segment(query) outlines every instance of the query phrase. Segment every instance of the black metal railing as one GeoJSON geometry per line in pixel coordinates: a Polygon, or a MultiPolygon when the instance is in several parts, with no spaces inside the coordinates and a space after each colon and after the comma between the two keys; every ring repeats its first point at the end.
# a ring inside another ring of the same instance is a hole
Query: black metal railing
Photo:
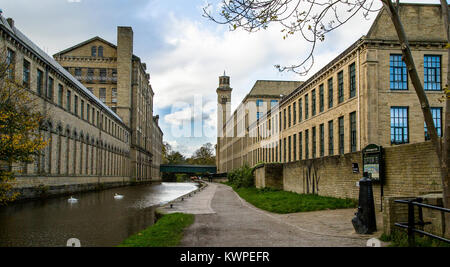
{"type": "Polygon", "coordinates": [[[414,198],[416,199],[402,200],[395,200],[396,203],[404,204],[408,204],[408,222],[395,223],[395,226],[402,228],[407,229],[408,243],[411,247],[415,246],[415,233],[422,235],[448,243],[450,243],[450,240],[443,237],[432,234],[416,228],[416,226],[422,227],[426,225],[431,224],[431,222],[424,222],[423,217],[422,208],[426,208],[440,211],[443,213],[449,213],[450,209],[445,208],[422,203],[424,199],[420,198],[414,198]],[[415,206],[419,207],[418,208],[418,222],[416,222],[415,217],[415,206]]]}

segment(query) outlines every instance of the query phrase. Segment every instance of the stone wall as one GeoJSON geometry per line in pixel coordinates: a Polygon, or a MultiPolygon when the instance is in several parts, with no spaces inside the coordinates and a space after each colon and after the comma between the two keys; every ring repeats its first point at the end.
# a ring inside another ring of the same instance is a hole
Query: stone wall
{"type": "MultiPolygon", "coordinates": [[[[407,222],[407,205],[395,203],[394,200],[422,196],[427,204],[442,206],[442,196],[437,198],[435,194],[429,194],[443,191],[439,170],[438,160],[431,142],[418,143],[385,148],[383,156],[385,163],[385,182],[383,186],[383,197],[381,197],[381,188],[379,183],[375,183],[373,187],[375,204],[377,210],[383,209],[383,229],[385,233],[390,234],[396,222],[407,222]]],[[[273,187],[270,181],[280,181],[279,188],[284,190],[303,194],[314,193],[325,196],[358,199],[359,195],[359,188],[356,183],[362,178],[362,152],[356,152],[337,156],[326,157],[281,164],[267,164],[255,170],[255,183],[258,188],[273,187]],[[360,173],[353,174],[352,163],[358,163],[360,173]]],[[[445,221],[441,213],[433,210],[423,209],[423,217],[425,222],[429,222],[433,224],[425,226],[424,230],[440,236],[444,235],[445,221]]],[[[416,219],[418,219],[418,209],[416,208],[416,219]]]]}
{"type": "MultiPolygon", "coordinates": [[[[255,184],[256,188],[264,188],[266,187],[265,182],[265,165],[260,167],[259,167],[255,169],[254,174],[255,180],[255,184]]],[[[281,171],[278,175],[281,177],[282,177],[282,173],[281,171]]]]}
{"type": "Polygon", "coordinates": [[[15,178],[13,184],[15,192],[19,192],[18,200],[24,200],[49,197],[62,195],[66,195],[88,191],[101,190],[110,188],[130,185],[131,181],[130,177],[112,176],[55,176],[51,177],[45,176],[22,177],[24,176],[15,178]]]}
{"type": "Polygon", "coordinates": [[[283,190],[283,175],[279,175],[283,173],[283,165],[281,164],[265,164],[255,169],[255,186],[258,188],[267,188],[265,187],[277,189],[283,190]]]}
{"type": "MultiPolygon", "coordinates": [[[[357,183],[362,177],[362,152],[356,152],[347,154],[293,162],[281,164],[282,169],[274,169],[270,166],[278,164],[266,164],[264,168],[256,169],[255,174],[255,182],[258,187],[267,187],[269,178],[267,176],[270,171],[271,180],[282,179],[282,190],[300,193],[315,193],[325,196],[358,199],[359,191],[357,183]],[[352,168],[352,163],[357,163],[361,172],[354,174],[352,168]]],[[[411,197],[441,190],[441,181],[437,157],[430,141],[413,144],[384,148],[385,174],[385,182],[383,186],[383,197],[411,197]]],[[[381,188],[379,183],[374,183],[374,196],[376,207],[381,208],[381,188]]]]}
{"type": "Polygon", "coordinates": [[[354,174],[352,171],[352,163],[357,163],[361,168],[361,152],[338,156],[334,156],[308,160],[298,161],[284,164],[283,173],[283,189],[287,191],[291,191],[299,193],[316,193],[320,195],[337,197],[342,198],[349,198],[358,199],[359,188],[355,184],[362,178],[362,173],[354,174]]]}

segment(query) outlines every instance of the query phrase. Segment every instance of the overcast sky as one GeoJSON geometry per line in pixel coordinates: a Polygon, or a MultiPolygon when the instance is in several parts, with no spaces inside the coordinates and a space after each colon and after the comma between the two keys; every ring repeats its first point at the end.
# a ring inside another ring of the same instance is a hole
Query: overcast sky
{"type": "MultiPolygon", "coordinates": [[[[216,143],[216,89],[218,85],[218,78],[225,71],[231,78],[233,110],[242,100],[257,80],[305,80],[367,32],[376,15],[372,13],[367,21],[361,14],[353,18],[345,25],[326,37],[325,41],[320,43],[315,53],[316,63],[308,76],[299,76],[292,73],[280,73],[273,67],[275,64],[290,65],[299,61],[309,48],[308,44],[300,37],[293,37],[283,40],[283,35],[277,27],[251,34],[241,31],[230,32],[227,26],[218,25],[202,17],[202,7],[206,5],[204,0],[16,0],[0,0],[0,6],[4,16],[14,18],[16,26],[50,55],[98,35],[116,45],[117,39],[116,26],[132,26],[134,33],[134,53],[146,63],[151,76],[150,82],[155,93],[154,104],[154,114],[160,114],[160,125],[164,133],[164,141],[168,142],[176,149],[188,157],[205,142],[216,143]],[[202,134],[200,123],[195,123],[196,135],[180,131],[179,127],[192,119],[203,120],[205,128],[202,134]]],[[[218,0],[209,0],[216,11],[218,0]]],[[[422,2],[439,3],[439,0],[431,0],[422,2]]]]}

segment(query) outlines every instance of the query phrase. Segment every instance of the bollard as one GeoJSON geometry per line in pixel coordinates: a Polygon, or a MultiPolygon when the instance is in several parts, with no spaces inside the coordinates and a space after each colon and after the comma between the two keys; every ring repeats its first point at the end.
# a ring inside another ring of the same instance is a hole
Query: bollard
{"type": "Polygon", "coordinates": [[[371,234],[377,230],[376,226],[376,222],[374,202],[373,194],[372,181],[369,177],[368,173],[366,171],[363,176],[364,176],[359,182],[360,187],[359,198],[358,212],[354,214],[357,216],[352,219],[352,223],[355,229],[358,234],[371,234]]]}

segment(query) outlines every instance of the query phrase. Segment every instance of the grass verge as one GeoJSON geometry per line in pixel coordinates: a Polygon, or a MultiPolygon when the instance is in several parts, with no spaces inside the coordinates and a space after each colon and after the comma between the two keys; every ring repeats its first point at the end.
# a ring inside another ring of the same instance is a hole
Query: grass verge
{"type": "MultiPolygon", "coordinates": [[[[314,211],[332,209],[353,208],[357,207],[357,201],[350,199],[343,199],[307,194],[301,194],[279,190],[271,189],[267,188],[263,189],[258,189],[253,187],[245,188],[244,187],[238,188],[232,186],[235,191],[245,200],[258,208],[271,212],[282,214],[300,212],[314,211]]],[[[231,186],[230,182],[226,184],[231,186]]]]}
{"type": "MultiPolygon", "coordinates": [[[[398,230],[394,230],[391,235],[389,235],[383,234],[380,238],[381,241],[387,242],[391,242],[389,246],[390,247],[407,247],[409,246],[408,241],[408,236],[406,232],[404,231],[398,230]]],[[[450,244],[434,239],[430,238],[426,236],[422,236],[422,237],[417,234],[415,236],[415,246],[418,247],[450,247],[450,244]]]]}
{"type": "Polygon", "coordinates": [[[194,215],[191,214],[177,213],[163,215],[154,225],[153,225],[142,231],[128,238],[119,245],[119,247],[170,247],[177,246],[183,237],[183,230],[189,226],[194,222],[194,215]]]}

